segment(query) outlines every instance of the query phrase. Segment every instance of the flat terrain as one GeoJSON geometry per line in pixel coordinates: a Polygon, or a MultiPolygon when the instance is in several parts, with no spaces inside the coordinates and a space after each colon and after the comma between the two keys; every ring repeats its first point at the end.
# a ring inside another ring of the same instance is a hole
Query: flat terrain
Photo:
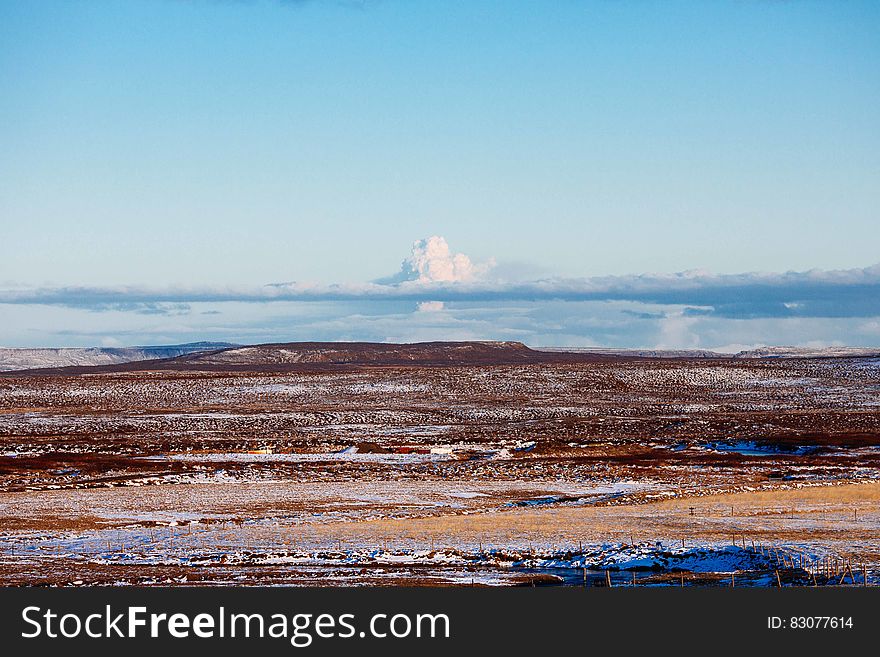
{"type": "Polygon", "coordinates": [[[417,584],[597,583],[684,584],[727,584],[731,573],[744,585],[876,583],[880,568],[880,359],[867,357],[766,359],[654,358],[535,352],[511,343],[420,347],[267,345],[114,366],[6,374],[0,378],[0,581],[7,584],[417,584]]]}

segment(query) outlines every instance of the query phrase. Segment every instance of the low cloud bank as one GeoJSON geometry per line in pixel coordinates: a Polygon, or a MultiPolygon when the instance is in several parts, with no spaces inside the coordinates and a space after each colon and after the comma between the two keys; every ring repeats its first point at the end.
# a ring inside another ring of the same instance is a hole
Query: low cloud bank
{"type": "Polygon", "coordinates": [[[293,282],[254,287],[169,288],[129,287],[52,287],[0,290],[0,303],[63,306],[96,310],[128,309],[134,312],[181,312],[181,304],[231,302],[264,303],[284,301],[342,301],[393,300],[414,302],[567,301],[626,301],[687,306],[683,314],[735,318],[782,317],[871,317],[880,315],[880,265],[848,270],[718,275],[702,272],[582,278],[549,278],[517,283],[502,283],[483,278],[490,265],[474,265],[467,256],[451,253],[441,237],[442,244],[431,239],[418,242],[411,257],[405,261],[399,279],[369,283],[318,285],[293,282]]]}

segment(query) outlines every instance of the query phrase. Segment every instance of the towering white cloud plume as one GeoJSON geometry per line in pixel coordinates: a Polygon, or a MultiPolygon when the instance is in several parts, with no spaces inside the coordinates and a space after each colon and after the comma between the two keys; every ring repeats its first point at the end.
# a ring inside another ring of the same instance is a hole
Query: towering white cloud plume
{"type": "Polygon", "coordinates": [[[431,236],[431,237],[414,242],[411,255],[403,263],[400,279],[425,283],[446,282],[472,282],[477,280],[490,270],[494,263],[491,259],[488,263],[474,263],[467,255],[460,253],[452,253],[447,241],[442,236],[431,236]]]}

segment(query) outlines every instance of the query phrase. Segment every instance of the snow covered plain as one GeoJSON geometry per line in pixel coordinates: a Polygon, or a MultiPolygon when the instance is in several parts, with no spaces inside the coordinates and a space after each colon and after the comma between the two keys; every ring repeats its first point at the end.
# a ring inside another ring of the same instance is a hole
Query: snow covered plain
{"type": "Polygon", "coordinates": [[[728,585],[731,572],[739,585],[814,584],[840,583],[840,563],[856,571],[843,582],[876,581],[880,560],[880,362],[877,358],[640,360],[622,359],[594,363],[449,367],[390,367],[294,372],[152,371],[0,377],[0,581],[12,584],[200,584],[506,584],[607,582],[646,585],[728,585]]]}

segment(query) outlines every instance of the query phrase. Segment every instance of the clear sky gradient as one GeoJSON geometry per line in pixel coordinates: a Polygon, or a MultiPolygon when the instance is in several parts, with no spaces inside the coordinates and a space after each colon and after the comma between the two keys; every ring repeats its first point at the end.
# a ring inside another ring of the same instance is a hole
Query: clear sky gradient
{"type": "MultiPolygon", "coordinates": [[[[441,234],[455,251],[519,277],[586,277],[704,269],[715,273],[864,268],[880,260],[880,3],[850,1],[559,1],[250,0],[0,0],[0,288],[55,286],[256,286],[277,282],[362,283],[396,273],[415,240],[441,234]]],[[[0,332],[0,345],[53,340],[41,313],[7,309],[15,328],[0,332]]],[[[98,314],[91,332],[57,342],[90,343],[101,330],[98,314]]],[[[110,339],[126,342],[150,337],[132,326],[110,339]]],[[[818,340],[852,342],[850,328],[818,340]]],[[[787,342],[768,333],[749,341],[787,342]]],[[[224,331],[194,337],[236,337],[224,331]]]]}

